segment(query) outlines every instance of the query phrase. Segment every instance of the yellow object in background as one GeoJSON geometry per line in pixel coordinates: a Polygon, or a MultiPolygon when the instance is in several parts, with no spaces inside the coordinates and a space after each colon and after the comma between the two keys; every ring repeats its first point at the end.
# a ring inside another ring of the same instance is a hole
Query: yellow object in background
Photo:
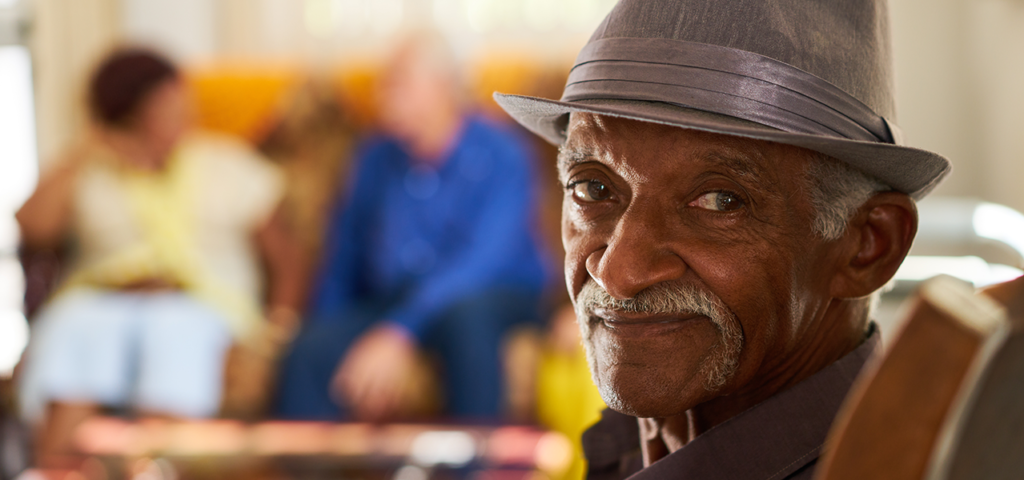
{"type": "MultiPolygon", "coordinates": [[[[294,90],[312,77],[327,80],[336,90],[337,96],[352,122],[358,127],[372,126],[376,113],[376,85],[383,66],[377,58],[352,58],[334,67],[314,70],[300,64],[286,62],[220,59],[189,67],[186,78],[194,93],[198,126],[205,130],[220,132],[242,138],[252,143],[259,143],[276,120],[281,105],[288,102],[294,90]]],[[[538,61],[529,53],[510,50],[487,51],[467,64],[467,99],[472,109],[479,109],[503,119],[508,119],[491,97],[495,91],[537,96],[559,97],[572,61],[571,57],[558,61],[538,61]]]]}
{"type": "Polygon", "coordinates": [[[575,456],[572,466],[564,476],[564,480],[575,480],[583,478],[586,466],[582,453],[581,434],[600,418],[600,412],[606,407],[593,383],[582,346],[577,341],[574,349],[568,351],[549,347],[544,349],[539,360],[537,383],[537,418],[544,427],[560,432],[572,440],[575,456]]]}
{"type": "Polygon", "coordinates": [[[233,135],[253,142],[262,138],[281,102],[292,88],[302,80],[304,74],[296,67],[279,65],[223,63],[192,68],[186,76],[196,98],[197,120],[201,128],[233,135]]]}

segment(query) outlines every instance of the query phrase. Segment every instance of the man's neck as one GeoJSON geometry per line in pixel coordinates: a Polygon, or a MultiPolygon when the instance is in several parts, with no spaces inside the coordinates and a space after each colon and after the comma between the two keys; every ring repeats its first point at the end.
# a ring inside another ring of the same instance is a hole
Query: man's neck
{"type": "Polygon", "coordinates": [[[863,302],[834,300],[820,321],[816,323],[818,329],[808,332],[807,348],[800,349],[772,370],[760,373],[754,381],[730,393],[713,398],[686,411],[683,415],[663,418],[638,418],[645,467],[657,460],[681,448],[701,434],[815,374],[856,349],[864,340],[864,320],[859,320],[867,317],[863,302]]]}

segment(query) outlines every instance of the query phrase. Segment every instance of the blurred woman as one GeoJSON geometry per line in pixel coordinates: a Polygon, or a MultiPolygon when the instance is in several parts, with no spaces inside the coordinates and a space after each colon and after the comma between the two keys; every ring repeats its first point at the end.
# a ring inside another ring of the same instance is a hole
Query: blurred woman
{"type": "Polygon", "coordinates": [[[75,255],[62,286],[36,318],[20,382],[20,402],[24,415],[39,428],[39,464],[56,463],[70,450],[71,432],[81,421],[106,406],[138,414],[177,417],[208,417],[216,414],[221,401],[224,357],[232,341],[251,339],[265,317],[281,324],[293,321],[301,295],[302,263],[275,213],[284,187],[278,170],[239,141],[193,132],[189,93],[176,67],[161,56],[142,49],[121,49],[102,61],[88,87],[88,105],[93,124],[84,141],[70,150],[52,170],[44,174],[37,190],[17,214],[25,244],[45,247],[71,241],[75,255]],[[260,252],[270,274],[270,287],[263,293],[260,252]],[[269,308],[260,308],[265,297],[269,308]]]}

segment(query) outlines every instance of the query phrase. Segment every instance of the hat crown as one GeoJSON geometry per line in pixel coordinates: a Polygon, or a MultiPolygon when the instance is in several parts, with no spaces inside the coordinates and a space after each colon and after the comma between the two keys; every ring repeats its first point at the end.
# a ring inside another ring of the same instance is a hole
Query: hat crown
{"type": "Polygon", "coordinates": [[[610,38],[661,38],[716,45],[751,52],[783,62],[812,74],[838,87],[871,108],[878,115],[893,121],[895,114],[887,6],[885,0],[695,0],[673,1],[621,0],[595,31],[589,42],[610,38]]]}

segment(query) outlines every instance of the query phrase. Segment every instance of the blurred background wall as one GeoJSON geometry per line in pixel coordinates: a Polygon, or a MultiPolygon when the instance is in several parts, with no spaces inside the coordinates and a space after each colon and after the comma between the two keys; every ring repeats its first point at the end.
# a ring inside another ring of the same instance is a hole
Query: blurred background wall
{"type": "Polygon", "coordinates": [[[893,33],[899,115],[898,122],[905,132],[911,145],[939,152],[950,158],[954,165],[954,172],[938,190],[941,194],[971,196],[1006,204],[1018,210],[1024,209],[1024,190],[1019,187],[1024,170],[1021,158],[1024,148],[1024,91],[1021,87],[1024,76],[1024,2],[1017,0],[895,0],[890,3],[893,33]]]}
{"type": "MultiPolygon", "coordinates": [[[[164,48],[186,64],[197,67],[228,62],[327,70],[364,65],[374,60],[397,30],[412,26],[436,26],[446,33],[468,62],[523,63],[567,69],[579,47],[614,2],[608,0],[226,0],[3,0],[0,5],[20,5],[28,25],[25,39],[33,51],[40,160],[45,163],[82,122],[76,94],[91,62],[117,39],[132,38],[164,48]]],[[[1024,147],[1024,88],[1024,2],[1017,0],[892,0],[890,4],[897,77],[899,123],[912,145],[946,154],[955,164],[955,173],[939,188],[940,193],[983,198],[1024,210],[1024,189],[1018,187],[1024,166],[1018,159],[1024,147]]]]}

